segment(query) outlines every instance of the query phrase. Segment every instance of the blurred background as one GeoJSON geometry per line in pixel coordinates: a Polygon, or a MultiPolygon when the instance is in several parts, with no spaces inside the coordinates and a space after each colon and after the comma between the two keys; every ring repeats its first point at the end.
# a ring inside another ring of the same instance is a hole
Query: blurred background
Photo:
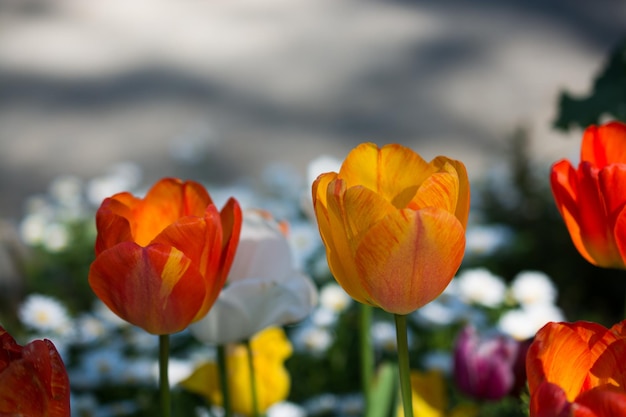
{"type": "Polygon", "coordinates": [[[147,183],[166,175],[207,178],[225,184],[241,176],[258,176],[269,163],[279,163],[303,174],[309,161],[323,153],[342,158],[353,146],[364,141],[406,143],[429,159],[440,153],[463,160],[474,180],[504,161],[511,148],[506,140],[520,127],[528,132],[530,153],[542,168],[562,157],[576,158],[581,130],[564,133],[553,130],[559,92],[564,89],[576,94],[586,94],[610,51],[621,38],[626,20],[622,0],[418,1],[316,0],[205,1],[111,0],[105,2],[78,0],[1,0],[0,11],[0,218],[19,218],[26,196],[44,191],[53,177],[72,174],[87,180],[123,160],[139,165],[147,183]]]}

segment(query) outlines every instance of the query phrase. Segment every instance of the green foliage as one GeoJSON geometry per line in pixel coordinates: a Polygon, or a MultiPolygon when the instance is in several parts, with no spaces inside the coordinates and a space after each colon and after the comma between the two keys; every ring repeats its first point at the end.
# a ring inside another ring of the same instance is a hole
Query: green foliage
{"type": "Polygon", "coordinates": [[[592,92],[586,97],[578,98],[572,97],[568,92],[562,92],[559,99],[559,113],[554,123],[557,128],[568,131],[571,127],[585,128],[590,125],[600,123],[601,118],[606,115],[618,120],[626,121],[626,40],[616,47],[612,52],[605,66],[594,82],[592,92]]]}

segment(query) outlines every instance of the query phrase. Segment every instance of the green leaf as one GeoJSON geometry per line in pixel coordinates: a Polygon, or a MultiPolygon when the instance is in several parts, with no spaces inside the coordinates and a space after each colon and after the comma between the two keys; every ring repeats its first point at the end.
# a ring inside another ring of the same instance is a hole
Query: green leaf
{"type": "Polygon", "coordinates": [[[371,391],[371,402],[370,407],[366,412],[366,417],[390,417],[396,406],[397,390],[397,385],[398,377],[396,364],[389,362],[383,362],[379,367],[370,389],[371,391]]]}

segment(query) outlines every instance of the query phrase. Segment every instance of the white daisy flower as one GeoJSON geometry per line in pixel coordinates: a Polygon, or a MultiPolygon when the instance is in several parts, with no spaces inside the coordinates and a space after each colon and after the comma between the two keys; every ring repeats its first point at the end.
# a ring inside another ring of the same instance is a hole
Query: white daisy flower
{"type": "Polygon", "coordinates": [[[319,298],[320,306],[329,310],[340,313],[346,310],[352,302],[352,298],[345,292],[342,287],[335,283],[330,283],[325,285],[320,289],[319,298]]]}
{"type": "Polygon", "coordinates": [[[306,411],[300,406],[294,403],[283,401],[285,402],[280,402],[273,405],[267,409],[266,414],[267,417],[306,417],[306,411]]]}
{"type": "Polygon", "coordinates": [[[30,294],[24,301],[19,308],[18,315],[21,322],[26,326],[36,331],[43,332],[52,332],[58,334],[66,333],[70,327],[70,318],[66,307],[59,301],[53,297],[37,294],[30,294]]]}
{"type": "Polygon", "coordinates": [[[557,288],[545,273],[538,271],[523,271],[518,274],[511,283],[510,290],[512,296],[520,305],[535,305],[540,304],[551,305],[555,303],[557,296],[557,288]]]}
{"type": "Polygon", "coordinates": [[[506,295],[506,286],[501,278],[493,274],[485,268],[477,268],[464,271],[455,279],[459,295],[465,302],[470,303],[479,304],[488,307],[497,307],[503,303],[506,295]]]}
{"type": "Polygon", "coordinates": [[[559,308],[553,305],[537,304],[536,305],[524,306],[522,308],[511,310],[503,314],[500,318],[497,326],[503,332],[518,340],[525,340],[534,336],[539,329],[549,322],[559,322],[565,320],[563,313],[559,308]]]}

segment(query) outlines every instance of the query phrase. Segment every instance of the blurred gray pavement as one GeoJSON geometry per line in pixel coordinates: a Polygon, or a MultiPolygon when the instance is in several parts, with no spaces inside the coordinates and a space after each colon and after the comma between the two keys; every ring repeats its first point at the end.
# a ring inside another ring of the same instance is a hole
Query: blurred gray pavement
{"type": "Polygon", "coordinates": [[[585,94],[609,51],[626,32],[625,3],[620,0],[471,1],[259,0],[172,1],[158,0],[1,0],[0,7],[0,217],[18,218],[25,196],[44,191],[53,177],[69,173],[88,180],[120,161],[135,161],[144,169],[147,182],[162,176],[173,175],[227,182],[241,175],[257,176],[269,162],[285,163],[304,173],[308,161],[324,153],[342,158],[354,146],[362,141],[399,142],[410,146],[429,159],[441,153],[465,161],[471,178],[477,178],[502,161],[507,151],[506,138],[520,125],[528,128],[532,136],[532,150],[540,164],[564,157],[576,157],[580,131],[565,135],[551,128],[560,89],[585,94]],[[203,161],[189,166],[172,157],[173,152],[186,150],[203,161]]]}

